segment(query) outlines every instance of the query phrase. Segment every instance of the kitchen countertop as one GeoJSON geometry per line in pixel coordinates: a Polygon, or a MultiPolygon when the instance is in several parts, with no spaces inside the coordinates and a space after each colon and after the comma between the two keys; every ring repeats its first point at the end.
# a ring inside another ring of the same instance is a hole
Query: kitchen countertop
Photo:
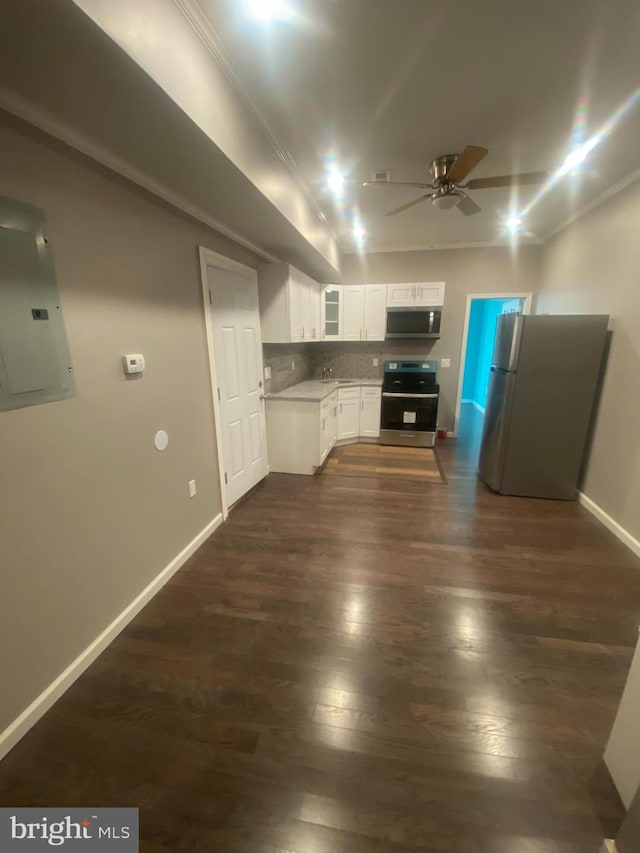
{"type": "Polygon", "coordinates": [[[347,381],[341,380],[340,384],[323,382],[319,380],[308,380],[291,386],[281,391],[264,395],[267,400],[289,400],[319,402],[340,388],[367,386],[374,387],[381,387],[382,379],[351,379],[347,381]]]}

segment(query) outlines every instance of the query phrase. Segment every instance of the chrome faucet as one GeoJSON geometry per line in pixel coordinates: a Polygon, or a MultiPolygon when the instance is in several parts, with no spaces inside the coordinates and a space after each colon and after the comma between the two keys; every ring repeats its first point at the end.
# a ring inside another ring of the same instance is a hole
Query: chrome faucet
{"type": "Polygon", "coordinates": [[[322,380],[326,380],[327,376],[331,374],[333,372],[331,367],[323,367],[322,370],[322,380]]]}

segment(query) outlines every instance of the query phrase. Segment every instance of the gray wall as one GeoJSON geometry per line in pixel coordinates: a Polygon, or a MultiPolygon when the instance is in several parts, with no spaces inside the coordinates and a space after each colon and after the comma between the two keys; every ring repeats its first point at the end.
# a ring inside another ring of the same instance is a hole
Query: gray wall
{"type": "Polygon", "coordinates": [[[636,183],[597,208],[562,232],[546,247],[537,307],[538,312],[561,313],[610,313],[611,344],[602,394],[583,491],[636,538],[640,538],[640,397],[638,391],[640,370],[640,183],[636,183]]]}
{"type": "Polygon", "coordinates": [[[390,347],[386,344],[385,351],[389,357],[407,356],[417,358],[451,358],[451,368],[440,368],[438,373],[441,390],[439,425],[453,430],[467,294],[475,293],[535,292],[538,286],[542,247],[525,247],[514,253],[508,248],[497,247],[493,248],[381,253],[362,256],[345,255],[343,265],[343,284],[444,281],[446,285],[441,338],[432,344],[390,347]]]}
{"type": "Polygon", "coordinates": [[[200,243],[256,267],[255,258],[211,232],[175,214],[128,185],[0,113],[0,183],[2,194],[39,206],[46,212],[78,391],[74,399],[0,413],[0,447],[2,451],[0,510],[1,619],[0,627],[0,732],[8,725],[221,510],[197,248],[200,243]],[[125,352],[144,352],[147,368],[143,379],[125,381],[119,360],[125,352]],[[153,448],[153,434],[161,427],[170,433],[169,448],[161,455],[153,448]],[[198,496],[188,499],[187,482],[197,478],[198,496]]]}

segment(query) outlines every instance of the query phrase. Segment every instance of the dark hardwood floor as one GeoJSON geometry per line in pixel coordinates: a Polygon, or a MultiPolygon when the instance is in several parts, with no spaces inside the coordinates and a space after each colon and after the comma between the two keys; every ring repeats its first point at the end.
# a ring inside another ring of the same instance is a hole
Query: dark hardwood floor
{"type": "Polygon", "coordinates": [[[229,519],[0,765],[0,800],[3,805],[139,806],[143,850],[239,853],[425,853],[596,853],[603,837],[615,835],[623,811],[601,759],[622,691],[635,642],[640,610],[640,569],[637,560],[577,504],[495,496],[476,481],[477,432],[473,410],[459,439],[442,442],[440,454],[448,485],[361,477],[272,475],[232,512],[229,519]]]}

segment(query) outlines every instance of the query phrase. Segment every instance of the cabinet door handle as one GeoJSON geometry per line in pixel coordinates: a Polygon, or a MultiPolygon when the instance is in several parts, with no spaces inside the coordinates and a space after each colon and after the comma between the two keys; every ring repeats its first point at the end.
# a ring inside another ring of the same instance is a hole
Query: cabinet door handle
{"type": "Polygon", "coordinates": [[[364,401],[361,401],[361,411],[363,411],[364,407],[364,401]]]}
{"type": "Polygon", "coordinates": [[[340,404],[340,413],[342,413],[342,408],[343,404],[341,402],[340,404]]]}

